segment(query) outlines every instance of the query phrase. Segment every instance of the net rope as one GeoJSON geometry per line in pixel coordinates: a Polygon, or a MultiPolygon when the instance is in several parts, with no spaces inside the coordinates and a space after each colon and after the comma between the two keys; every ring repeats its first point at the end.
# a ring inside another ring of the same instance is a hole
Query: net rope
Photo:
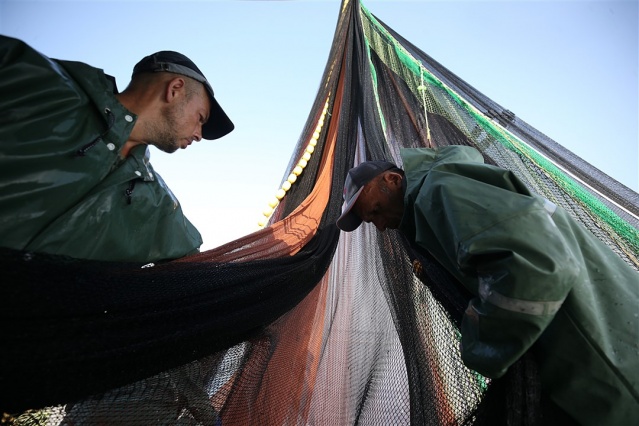
{"type": "Polygon", "coordinates": [[[525,355],[499,380],[489,380],[464,366],[459,351],[460,321],[471,295],[433,259],[419,255],[397,231],[378,232],[369,225],[341,234],[334,224],[342,207],[342,190],[347,171],[361,161],[383,159],[401,164],[400,147],[471,145],[480,150],[488,163],[511,169],[529,188],[563,207],[637,270],[639,266],[639,195],[585,162],[479,92],[384,24],[358,1],[343,0],[332,45],[317,96],[284,175],[282,187],[262,229],[237,240],[187,258],[143,268],[137,264],[100,262],[0,249],[0,265],[5,275],[0,297],[7,302],[0,313],[4,346],[0,360],[0,400],[6,424],[35,425],[121,424],[240,425],[449,425],[544,424],[539,401],[539,381],[534,362],[525,355]]]}

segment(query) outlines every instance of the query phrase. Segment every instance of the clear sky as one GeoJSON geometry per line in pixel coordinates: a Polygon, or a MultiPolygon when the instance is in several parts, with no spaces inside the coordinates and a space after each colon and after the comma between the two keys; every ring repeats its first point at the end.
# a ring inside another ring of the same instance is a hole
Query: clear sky
{"type": "MultiPolygon", "coordinates": [[[[237,126],[235,132],[217,141],[203,141],[171,155],[152,150],[152,163],[177,196],[185,212],[204,237],[203,249],[212,248],[257,230],[262,211],[278,189],[317,92],[330,49],[340,7],[340,0],[244,1],[219,0],[199,1],[108,1],[0,0],[0,34],[21,38],[46,55],[56,58],[87,62],[116,77],[121,91],[128,84],[132,68],[142,57],[159,50],[177,50],[189,56],[205,74],[216,91],[216,97],[237,126]]],[[[635,191],[639,191],[639,76],[639,9],[637,0],[613,1],[568,0],[564,1],[491,1],[367,0],[362,3],[377,17],[472,86],[604,172],[635,191]]]]}

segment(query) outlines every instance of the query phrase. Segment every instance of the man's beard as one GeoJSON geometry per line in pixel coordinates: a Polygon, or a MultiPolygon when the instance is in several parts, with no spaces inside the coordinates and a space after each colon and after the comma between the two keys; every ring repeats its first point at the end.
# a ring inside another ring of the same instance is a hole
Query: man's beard
{"type": "Polygon", "coordinates": [[[149,126],[148,130],[150,135],[149,139],[150,143],[162,151],[168,153],[173,153],[180,147],[179,142],[179,137],[176,130],[179,122],[183,117],[183,105],[181,104],[173,107],[167,107],[162,110],[162,115],[163,121],[157,124],[149,126]]]}

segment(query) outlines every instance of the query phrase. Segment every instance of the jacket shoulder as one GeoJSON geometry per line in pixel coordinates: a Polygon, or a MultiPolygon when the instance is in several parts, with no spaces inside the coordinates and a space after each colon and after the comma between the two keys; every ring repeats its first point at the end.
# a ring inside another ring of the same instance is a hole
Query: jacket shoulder
{"type": "Polygon", "coordinates": [[[436,148],[404,148],[400,149],[400,154],[403,161],[403,169],[408,172],[416,170],[422,170],[429,169],[439,164],[452,163],[484,163],[482,155],[476,148],[470,146],[454,145],[436,148]]]}

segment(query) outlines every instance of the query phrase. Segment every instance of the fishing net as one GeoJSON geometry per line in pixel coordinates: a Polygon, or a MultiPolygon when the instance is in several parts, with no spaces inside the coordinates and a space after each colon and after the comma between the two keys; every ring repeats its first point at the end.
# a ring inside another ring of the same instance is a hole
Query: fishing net
{"type": "Polygon", "coordinates": [[[459,350],[461,316],[471,295],[432,259],[416,253],[400,233],[363,226],[351,233],[340,233],[334,224],[341,211],[344,179],[348,170],[363,160],[387,159],[400,165],[399,148],[468,144],[482,151],[486,162],[512,170],[528,187],[567,210],[636,270],[639,266],[639,203],[637,194],[594,168],[483,95],[385,25],[357,1],[342,1],[332,47],[315,101],[275,198],[266,213],[263,229],[222,246],[188,258],[155,265],[108,263],[2,249],[0,254],[3,343],[0,374],[3,423],[57,425],[99,424],[318,425],[371,424],[375,425],[540,424],[545,416],[535,362],[525,355],[501,379],[490,380],[463,366],[459,350]]]}

